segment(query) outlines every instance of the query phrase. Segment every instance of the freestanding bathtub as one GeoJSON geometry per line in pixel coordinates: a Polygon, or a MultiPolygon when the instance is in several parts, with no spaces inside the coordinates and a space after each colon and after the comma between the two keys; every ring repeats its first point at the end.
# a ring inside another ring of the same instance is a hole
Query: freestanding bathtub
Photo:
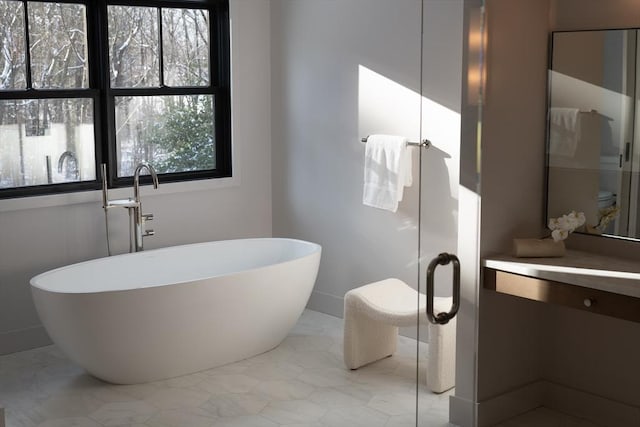
{"type": "Polygon", "coordinates": [[[317,274],[322,248],[314,243],[290,239],[267,238],[220,241],[171,247],[98,259],[64,267],[41,274],[31,279],[31,289],[37,311],[52,340],[68,357],[96,377],[112,383],[123,384],[142,383],[181,375],[207,369],[254,356],[274,348],[282,341],[301,315],[311,293],[317,274]]]}

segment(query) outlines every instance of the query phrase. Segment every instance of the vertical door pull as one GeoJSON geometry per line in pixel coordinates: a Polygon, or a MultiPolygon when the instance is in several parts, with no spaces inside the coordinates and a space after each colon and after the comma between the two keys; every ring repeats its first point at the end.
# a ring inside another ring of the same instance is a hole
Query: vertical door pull
{"type": "Polygon", "coordinates": [[[456,255],[445,253],[441,253],[431,261],[427,269],[426,283],[427,301],[426,314],[429,321],[434,324],[446,324],[457,314],[460,303],[460,262],[456,255]],[[436,315],[434,312],[434,276],[437,265],[448,265],[451,261],[453,264],[453,299],[452,306],[449,312],[441,312],[436,315]]]}

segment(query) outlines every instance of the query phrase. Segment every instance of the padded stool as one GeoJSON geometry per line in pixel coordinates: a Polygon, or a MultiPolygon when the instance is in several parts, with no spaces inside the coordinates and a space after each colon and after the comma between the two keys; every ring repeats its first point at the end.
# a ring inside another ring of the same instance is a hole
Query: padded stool
{"type": "MultiPolygon", "coordinates": [[[[349,369],[355,369],[395,354],[397,346],[398,327],[416,326],[419,317],[421,324],[428,324],[429,337],[427,367],[427,386],[432,392],[441,393],[455,386],[455,356],[456,322],[455,318],[444,325],[436,325],[429,323],[425,315],[426,297],[415,290],[399,279],[392,278],[370,284],[348,291],[344,299],[344,362],[349,369]]],[[[434,302],[435,313],[449,311],[452,301],[452,297],[444,298],[435,297],[434,302]]]]}

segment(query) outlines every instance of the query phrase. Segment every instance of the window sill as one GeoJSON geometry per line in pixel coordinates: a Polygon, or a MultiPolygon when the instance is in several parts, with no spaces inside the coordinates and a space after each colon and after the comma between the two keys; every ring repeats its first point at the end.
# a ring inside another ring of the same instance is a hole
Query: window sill
{"type": "MultiPolygon", "coordinates": [[[[81,204],[98,203],[102,204],[102,196],[101,191],[82,191],[84,192],[68,193],[8,199],[0,200],[0,212],[7,212],[48,207],[67,206],[81,204]]],[[[218,189],[236,187],[240,185],[238,177],[230,177],[228,178],[222,178],[177,182],[160,184],[157,190],[147,191],[147,185],[143,186],[142,194],[145,199],[160,196],[180,193],[215,190],[218,189]]],[[[109,189],[109,198],[114,199],[133,197],[133,192],[131,187],[109,189]]]]}

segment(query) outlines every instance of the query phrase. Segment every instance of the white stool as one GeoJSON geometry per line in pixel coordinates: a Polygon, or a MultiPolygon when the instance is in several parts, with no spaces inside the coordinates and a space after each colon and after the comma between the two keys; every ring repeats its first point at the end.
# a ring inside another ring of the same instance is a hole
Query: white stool
{"type": "MultiPolygon", "coordinates": [[[[419,317],[421,324],[428,324],[429,336],[427,367],[427,386],[432,392],[441,393],[455,386],[455,353],[456,323],[455,318],[444,325],[434,325],[428,322],[425,313],[426,299],[424,294],[420,294],[418,303],[418,292],[400,280],[392,278],[373,283],[348,291],[344,299],[344,362],[349,369],[355,369],[392,355],[396,351],[397,343],[398,327],[416,326],[419,317]]],[[[453,298],[437,298],[433,299],[435,313],[449,311],[453,298]]]]}

